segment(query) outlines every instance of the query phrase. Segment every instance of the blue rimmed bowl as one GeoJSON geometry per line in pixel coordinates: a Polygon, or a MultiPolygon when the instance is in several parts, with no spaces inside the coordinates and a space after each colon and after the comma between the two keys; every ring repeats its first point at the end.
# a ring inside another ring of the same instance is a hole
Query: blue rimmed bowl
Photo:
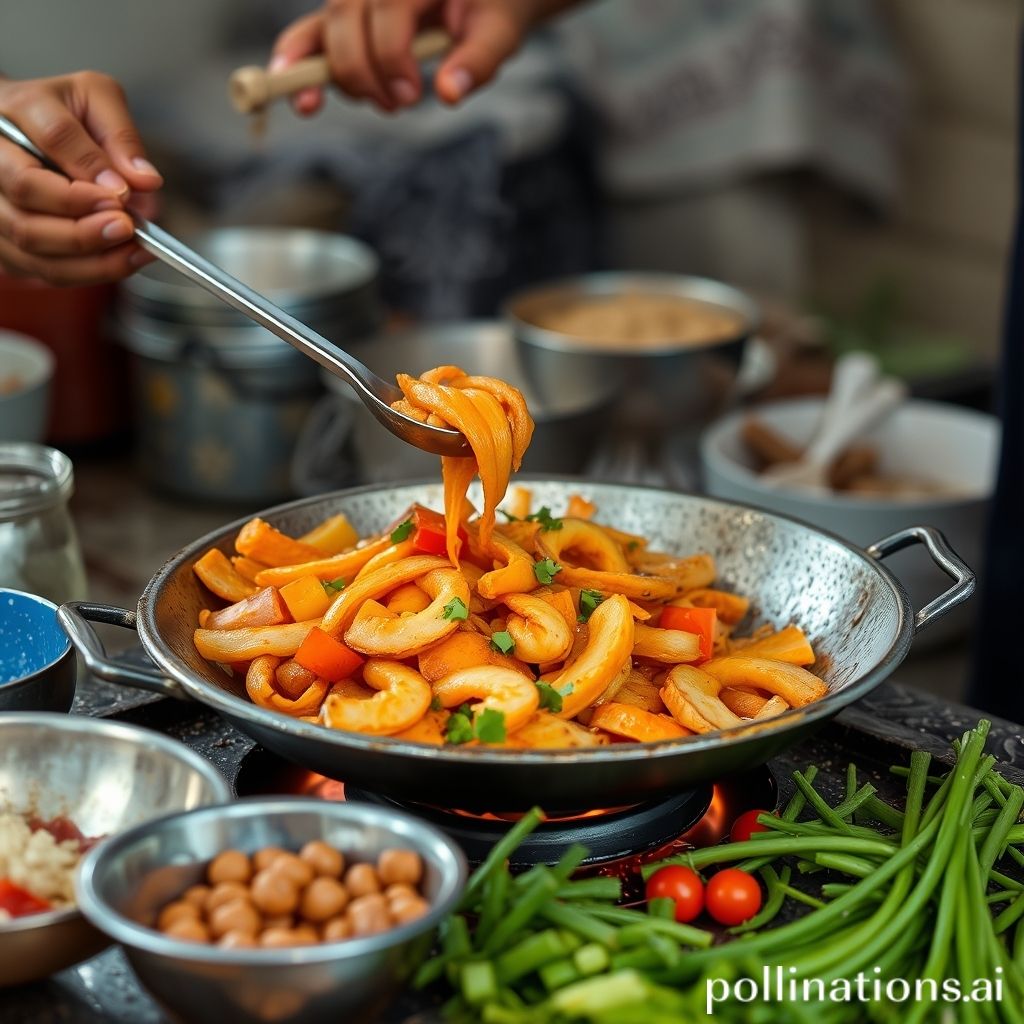
{"type": "Polygon", "coordinates": [[[68,712],[75,696],[77,663],[74,649],[56,617],[57,606],[41,597],[11,589],[0,588],[0,711],[45,711],[68,712]]]}

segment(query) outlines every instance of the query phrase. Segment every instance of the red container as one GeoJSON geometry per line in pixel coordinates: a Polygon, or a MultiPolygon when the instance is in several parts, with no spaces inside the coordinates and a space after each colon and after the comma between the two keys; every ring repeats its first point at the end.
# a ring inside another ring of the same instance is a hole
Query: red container
{"type": "Polygon", "coordinates": [[[127,399],[124,353],[114,345],[108,330],[108,315],[115,292],[114,285],[58,288],[39,282],[5,276],[0,271],[0,326],[34,337],[51,349],[57,358],[47,439],[57,446],[85,444],[110,437],[125,426],[130,403],[127,399]]]}

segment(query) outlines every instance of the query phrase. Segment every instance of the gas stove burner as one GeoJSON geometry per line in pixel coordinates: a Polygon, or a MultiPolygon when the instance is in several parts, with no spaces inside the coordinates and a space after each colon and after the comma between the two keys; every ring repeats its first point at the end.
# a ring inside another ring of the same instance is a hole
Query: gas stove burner
{"type": "MultiPolygon", "coordinates": [[[[691,849],[715,844],[726,835],[737,815],[752,809],[775,809],[778,786],[766,765],[710,785],[675,794],[667,798],[626,807],[587,810],[571,814],[551,815],[521,846],[512,865],[518,867],[555,862],[570,843],[581,842],[592,852],[586,863],[599,872],[631,877],[642,863],[691,849]]],[[[234,782],[238,795],[303,795],[338,801],[351,800],[404,810],[439,827],[459,843],[472,863],[480,862],[519,814],[479,814],[395,799],[318,775],[256,747],[243,758],[234,782]]]]}
{"type": "MultiPolygon", "coordinates": [[[[665,799],[622,808],[590,811],[550,817],[529,835],[519,847],[511,862],[512,868],[555,862],[569,845],[575,842],[585,845],[591,852],[585,864],[599,864],[656,849],[693,827],[705,814],[711,803],[712,787],[707,786],[677,794],[665,799]]],[[[346,798],[407,811],[439,827],[459,843],[471,863],[480,863],[519,815],[509,814],[477,814],[398,800],[348,786],[346,798]]]]}

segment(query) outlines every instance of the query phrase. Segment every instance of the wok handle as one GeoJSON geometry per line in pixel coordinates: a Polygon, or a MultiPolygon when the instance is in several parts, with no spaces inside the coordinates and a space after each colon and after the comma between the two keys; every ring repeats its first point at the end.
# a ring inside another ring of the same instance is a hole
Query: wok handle
{"type": "Polygon", "coordinates": [[[136,630],[136,613],[130,610],[85,602],[68,602],[59,607],[57,614],[58,620],[91,673],[106,681],[183,700],[190,699],[178,683],[154,671],[117,663],[108,657],[102,641],[90,623],[97,622],[136,630]]]}
{"type": "Polygon", "coordinates": [[[866,549],[867,554],[880,561],[892,554],[915,544],[923,544],[936,566],[955,581],[953,586],[917,612],[915,618],[915,632],[919,631],[969,598],[975,590],[976,580],[975,574],[950,546],[942,532],[932,527],[922,526],[912,526],[879,541],[866,549]]]}

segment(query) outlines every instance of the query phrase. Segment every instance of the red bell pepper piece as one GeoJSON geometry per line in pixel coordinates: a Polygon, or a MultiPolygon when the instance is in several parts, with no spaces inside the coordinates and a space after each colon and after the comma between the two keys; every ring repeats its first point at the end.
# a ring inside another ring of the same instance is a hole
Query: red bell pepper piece
{"type": "MultiPolygon", "coordinates": [[[[412,516],[414,528],[412,538],[414,547],[423,553],[437,555],[445,555],[447,551],[446,522],[443,514],[417,505],[412,516]]],[[[458,530],[458,536],[463,545],[468,541],[468,535],[461,525],[458,530]]]]}
{"type": "Polygon", "coordinates": [[[14,918],[47,911],[53,908],[48,901],[37,897],[30,892],[6,878],[0,878],[0,910],[4,910],[14,918]]]}
{"type": "Polygon", "coordinates": [[[717,619],[717,612],[714,608],[680,607],[669,605],[664,608],[659,624],[661,628],[678,630],[698,634],[700,656],[697,663],[709,660],[713,653],[717,619]]]}
{"type": "Polygon", "coordinates": [[[366,660],[318,627],[313,627],[293,657],[302,667],[329,682],[336,682],[350,677],[366,660]]]}

